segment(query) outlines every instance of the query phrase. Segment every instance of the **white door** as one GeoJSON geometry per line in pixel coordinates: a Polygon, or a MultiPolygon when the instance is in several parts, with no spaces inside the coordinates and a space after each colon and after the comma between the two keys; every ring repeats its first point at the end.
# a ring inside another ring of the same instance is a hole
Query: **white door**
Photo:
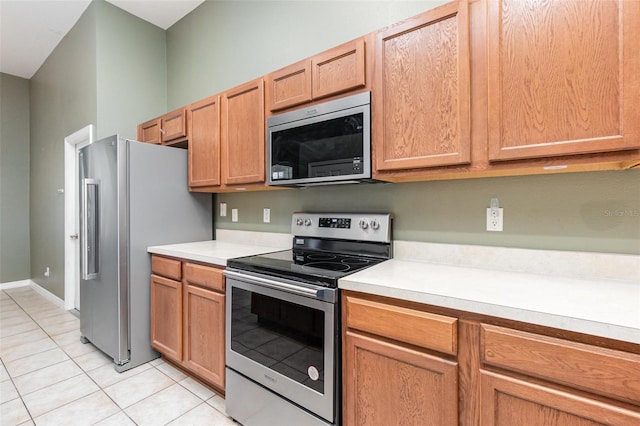
{"type": "Polygon", "coordinates": [[[65,309],[69,310],[74,309],[80,310],[79,283],[80,250],[78,237],[79,227],[78,154],[79,150],[93,142],[94,137],[93,125],[89,125],[64,138],[65,160],[65,186],[64,190],[65,196],[65,289],[65,309]]]}

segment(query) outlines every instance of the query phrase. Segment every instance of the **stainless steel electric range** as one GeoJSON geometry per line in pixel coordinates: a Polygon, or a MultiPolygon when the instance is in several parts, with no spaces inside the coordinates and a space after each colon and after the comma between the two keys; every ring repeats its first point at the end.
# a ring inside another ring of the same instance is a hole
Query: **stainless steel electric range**
{"type": "Polygon", "coordinates": [[[295,213],[292,218],[293,249],[289,250],[228,260],[226,272],[226,409],[228,414],[243,425],[340,425],[341,364],[340,359],[340,314],[338,282],[340,278],[388,259],[392,257],[391,214],[295,213]]]}

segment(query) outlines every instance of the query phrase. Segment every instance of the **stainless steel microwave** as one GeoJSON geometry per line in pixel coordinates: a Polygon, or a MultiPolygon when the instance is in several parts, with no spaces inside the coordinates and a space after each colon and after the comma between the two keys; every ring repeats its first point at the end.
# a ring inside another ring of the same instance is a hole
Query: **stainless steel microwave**
{"type": "Polygon", "coordinates": [[[306,186],[361,182],[371,179],[371,101],[370,91],[354,95],[270,117],[267,122],[267,135],[268,147],[267,164],[268,184],[283,186],[306,186]]]}

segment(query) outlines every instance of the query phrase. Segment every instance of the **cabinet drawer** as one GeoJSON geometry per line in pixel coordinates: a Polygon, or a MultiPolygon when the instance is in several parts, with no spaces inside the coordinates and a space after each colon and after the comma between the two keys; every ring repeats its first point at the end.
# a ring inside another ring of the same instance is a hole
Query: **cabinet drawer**
{"type": "Polygon", "coordinates": [[[182,273],[181,262],[178,260],[166,258],[154,255],[152,255],[151,263],[151,267],[152,273],[178,281],[182,279],[182,273]]]}
{"type": "Polygon", "coordinates": [[[184,263],[184,279],[190,284],[196,285],[224,292],[225,290],[225,282],[222,269],[191,263],[184,263]]]}
{"type": "Polygon", "coordinates": [[[484,363],[490,365],[544,379],[553,382],[574,387],[605,396],[640,403],[640,355],[633,354],[550,337],[500,327],[483,324],[481,328],[481,358],[484,363]]]}
{"type": "Polygon", "coordinates": [[[457,354],[457,319],[394,305],[367,300],[351,296],[345,296],[346,312],[346,323],[348,328],[355,329],[441,352],[453,355],[457,354]]]}

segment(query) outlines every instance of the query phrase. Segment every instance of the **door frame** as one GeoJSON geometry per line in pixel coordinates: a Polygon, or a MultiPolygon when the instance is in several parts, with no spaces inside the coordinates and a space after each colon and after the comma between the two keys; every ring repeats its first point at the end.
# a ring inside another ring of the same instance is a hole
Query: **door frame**
{"type": "Polygon", "coordinates": [[[64,138],[64,173],[65,177],[64,190],[64,260],[65,265],[64,306],[66,310],[77,309],[79,302],[79,239],[70,237],[79,234],[79,197],[77,181],[79,177],[77,155],[79,149],[94,142],[94,126],[90,124],[64,138]]]}

